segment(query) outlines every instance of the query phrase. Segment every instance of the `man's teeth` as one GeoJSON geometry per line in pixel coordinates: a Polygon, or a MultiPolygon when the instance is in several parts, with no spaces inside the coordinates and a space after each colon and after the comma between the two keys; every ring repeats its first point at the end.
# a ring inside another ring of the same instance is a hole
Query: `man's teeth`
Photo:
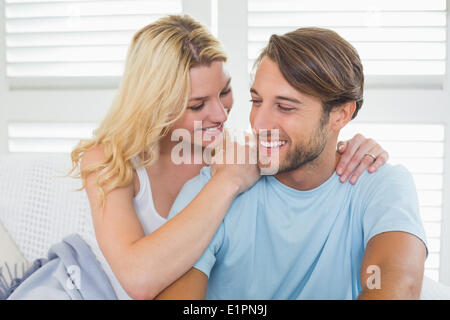
{"type": "Polygon", "coordinates": [[[279,147],[285,144],[287,142],[285,141],[273,141],[269,142],[267,141],[263,141],[261,140],[260,142],[262,146],[268,148],[272,148],[279,147]]]}

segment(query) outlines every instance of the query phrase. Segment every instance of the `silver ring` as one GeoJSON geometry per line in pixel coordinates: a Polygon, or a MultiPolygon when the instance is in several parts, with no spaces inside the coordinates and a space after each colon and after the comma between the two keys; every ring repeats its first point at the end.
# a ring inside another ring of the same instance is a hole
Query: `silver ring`
{"type": "Polygon", "coordinates": [[[364,157],[365,156],[368,156],[372,158],[374,163],[375,160],[376,162],[376,156],[372,155],[374,154],[369,153],[365,153],[364,157]]]}

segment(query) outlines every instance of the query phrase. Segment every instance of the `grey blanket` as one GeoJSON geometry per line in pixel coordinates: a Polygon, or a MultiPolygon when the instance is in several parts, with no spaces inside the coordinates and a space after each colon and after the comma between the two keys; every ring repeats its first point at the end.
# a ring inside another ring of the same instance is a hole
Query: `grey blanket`
{"type": "Polygon", "coordinates": [[[17,300],[21,299],[30,300],[46,300],[50,299],[65,300],[113,300],[117,299],[114,291],[105,273],[90,248],[80,236],[75,233],[64,238],[62,242],[53,245],[50,249],[48,255],[48,259],[39,259],[34,262],[31,268],[27,271],[22,279],[14,279],[9,287],[3,290],[3,295],[0,299],[17,300]]]}

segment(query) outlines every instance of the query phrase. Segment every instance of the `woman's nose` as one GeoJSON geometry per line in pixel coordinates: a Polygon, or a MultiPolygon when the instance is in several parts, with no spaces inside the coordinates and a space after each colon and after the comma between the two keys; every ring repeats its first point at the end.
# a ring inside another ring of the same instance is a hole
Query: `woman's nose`
{"type": "Polygon", "coordinates": [[[213,122],[225,122],[227,119],[228,113],[226,109],[224,107],[220,100],[219,100],[215,102],[211,109],[211,112],[209,116],[209,120],[213,122]]]}

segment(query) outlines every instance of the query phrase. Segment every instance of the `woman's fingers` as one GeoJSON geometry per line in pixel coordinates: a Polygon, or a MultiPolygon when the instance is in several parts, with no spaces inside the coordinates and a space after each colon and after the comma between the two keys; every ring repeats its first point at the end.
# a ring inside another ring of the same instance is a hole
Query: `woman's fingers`
{"type": "Polygon", "coordinates": [[[337,145],[337,151],[342,154],[344,152],[345,152],[346,147],[347,143],[346,141],[339,141],[337,145]]]}
{"type": "Polygon", "coordinates": [[[232,141],[231,139],[227,139],[225,146],[217,151],[219,152],[213,157],[211,168],[213,175],[221,173],[236,182],[239,187],[238,193],[241,193],[251,187],[260,177],[260,171],[257,162],[257,151],[256,146],[250,146],[251,136],[245,136],[244,144],[241,144],[237,141],[232,141]]]}
{"type": "Polygon", "coordinates": [[[374,164],[376,159],[379,154],[383,151],[379,145],[376,145],[376,146],[369,150],[368,152],[364,153],[363,157],[356,169],[351,176],[350,181],[350,183],[355,184],[360,176],[366,169],[370,168],[374,164]]]}
{"type": "Polygon", "coordinates": [[[362,135],[358,134],[351,139],[351,140],[347,141],[344,143],[344,147],[341,147],[343,153],[342,154],[339,162],[336,169],[337,174],[342,176],[344,172],[356,151],[359,147],[360,143],[361,145],[365,139],[362,135]]]}
{"type": "Polygon", "coordinates": [[[383,165],[387,162],[389,158],[389,154],[386,151],[382,150],[381,154],[377,156],[376,161],[369,167],[368,171],[371,173],[375,172],[383,165]]]}
{"type": "Polygon", "coordinates": [[[212,166],[215,172],[216,167],[220,165],[249,165],[257,164],[257,151],[256,146],[253,140],[255,137],[245,134],[243,144],[239,142],[232,138],[232,136],[227,133],[224,136],[224,141],[216,147],[215,154],[212,159],[212,166]]]}
{"type": "Polygon", "coordinates": [[[345,182],[349,178],[352,173],[359,165],[363,159],[365,154],[370,150],[376,145],[375,141],[371,139],[366,139],[361,135],[357,135],[352,139],[347,142],[346,149],[342,155],[337,167],[337,173],[341,175],[340,180],[341,182],[345,182]]]}

